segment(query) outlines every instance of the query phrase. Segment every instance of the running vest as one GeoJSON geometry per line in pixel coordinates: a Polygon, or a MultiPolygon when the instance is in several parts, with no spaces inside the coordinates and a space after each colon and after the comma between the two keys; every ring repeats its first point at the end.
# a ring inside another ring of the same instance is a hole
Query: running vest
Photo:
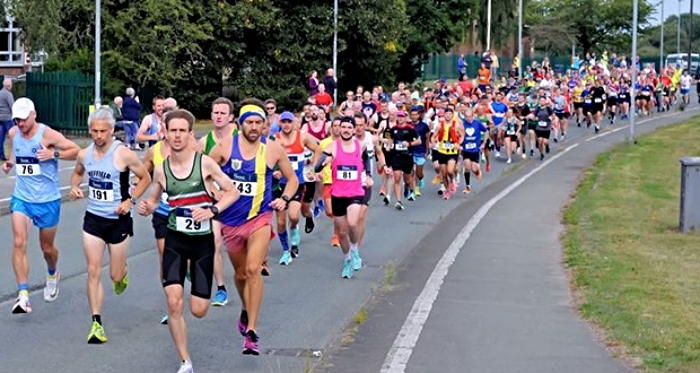
{"type": "Polygon", "coordinates": [[[440,127],[438,131],[438,152],[444,154],[450,155],[457,154],[459,149],[457,145],[458,139],[455,126],[456,126],[456,121],[453,119],[450,125],[448,127],[445,121],[441,121],[439,125],[440,127]]]}
{"type": "MultiPolygon", "coordinates": [[[[150,135],[157,135],[158,133],[159,128],[160,124],[158,120],[158,118],[155,112],[151,114],[152,118],[152,122],[151,125],[148,130],[147,134],[150,135]]],[[[157,141],[151,140],[149,140],[149,146],[153,146],[155,145],[157,141]]]]}
{"type": "MultiPolygon", "coordinates": [[[[217,143],[214,133],[214,131],[211,131],[206,135],[205,140],[205,144],[203,153],[206,155],[209,155],[214,147],[217,143]]],[[[236,129],[234,128],[231,133],[232,135],[236,134],[236,129]]]]}
{"type": "MultiPolygon", "coordinates": [[[[168,195],[164,192],[161,196],[158,207],[154,213],[163,216],[168,216],[170,212],[170,207],[168,203],[168,195]]],[[[158,141],[153,147],[153,162],[154,168],[159,166],[164,163],[165,159],[162,154],[161,150],[162,146],[162,141],[158,141]]]]}
{"type": "Polygon", "coordinates": [[[551,113],[548,108],[538,107],[535,112],[535,116],[537,119],[537,130],[547,131],[551,129],[551,113]]]}
{"type": "Polygon", "coordinates": [[[26,202],[39,203],[54,201],[61,198],[58,171],[58,162],[55,158],[45,161],[39,161],[36,154],[37,150],[43,149],[42,142],[44,132],[46,128],[45,124],[37,123],[39,127],[36,133],[31,139],[24,139],[18,130],[13,140],[13,144],[15,160],[16,181],[13,196],[26,202]]]}
{"type": "Polygon", "coordinates": [[[234,136],[230,160],[221,169],[230,177],[241,196],[232,206],[221,213],[220,221],[227,226],[239,226],[256,217],[273,209],[269,206],[272,200],[272,169],[267,166],[266,159],[266,145],[261,142],[254,157],[249,160],[244,159],[240,151],[239,142],[240,136],[234,136]]]}
{"type": "Polygon", "coordinates": [[[326,125],[324,121],[323,124],[320,131],[315,131],[312,127],[310,122],[308,123],[307,124],[307,130],[308,134],[320,141],[327,137],[326,129],[326,125]]]}
{"type": "Polygon", "coordinates": [[[507,105],[501,102],[493,102],[491,103],[492,115],[492,122],[493,120],[495,126],[499,126],[502,122],[508,109],[507,105]]]}
{"type": "MultiPolygon", "coordinates": [[[[304,178],[304,166],[305,162],[304,147],[302,143],[302,138],[301,131],[296,131],[296,135],[294,141],[291,145],[284,146],[285,151],[287,154],[290,162],[300,184],[304,178]]],[[[283,185],[287,184],[287,180],[283,176],[279,179],[279,183],[283,185]]],[[[277,140],[281,140],[281,133],[277,133],[275,136],[277,140]]]]}
{"type": "Polygon", "coordinates": [[[465,135],[464,139],[462,142],[462,151],[470,153],[479,153],[481,144],[483,138],[481,130],[484,125],[479,119],[473,119],[471,123],[466,120],[464,121],[465,135]]]}
{"type": "Polygon", "coordinates": [[[129,172],[128,168],[123,171],[117,169],[114,165],[114,154],[117,148],[124,145],[119,141],[114,141],[102,159],[98,161],[94,156],[94,143],[87,148],[84,163],[86,172],[88,176],[88,198],[87,211],[98,216],[109,219],[117,219],[123,216],[114,212],[119,204],[129,198],[129,172]]]}
{"type": "Polygon", "coordinates": [[[174,176],[170,167],[170,157],[164,161],[164,169],[166,188],[166,192],[168,195],[168,203],[172,208],[168,216],[168,229],[191,235],[203,235],[211,233],[211,220],[207,220],[200,222],[196,222],[192,216],[191,209],[197,207],[202,208],[206,208],[212,205],[213,200],[207,191],[203,177],[201,167],[202,154],[196,151],[192,169],[189,176],[183,179],[179,179],[174,176]]]}
{"type": "Polygon", "coordinates": [[[354,151],[350,153],[346,152],[343,148],[341,139],[335,140],[335,155],[333,159],[331,167],[332,183],[331,195],[335,197],[355,197],[364,196],[361,173],[365,173],[363,165],[362,154],[362,145],[357,139],[353,139],[353,143],[355,147],[354,151]]]}
{"type": "MultiPolygon", "coordinates": [[[[370,160],[376,156],[374,152],[375,148],[372,135],[370,131],[365,131],[364,138],[362,142],[366,150],[367,155],[370,160]]],[[[362,186],[366,186],[367,175],[365,171],[362,174],[362,186]]],[[[373,173],[373,163],[370,161],[370,173],[373,173]]]]}

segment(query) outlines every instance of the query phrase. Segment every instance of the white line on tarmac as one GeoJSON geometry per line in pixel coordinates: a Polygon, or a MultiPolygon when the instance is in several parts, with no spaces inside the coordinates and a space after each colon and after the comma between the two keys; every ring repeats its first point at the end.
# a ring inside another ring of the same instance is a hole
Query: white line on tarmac
{"type": "MultiPolygon", "coordinates": [[[[671,117],[679,115],[685,112],[694,111],[699,110],[700,108],[695,107],[682,112],[678,112],[671,114],[667,114],[659,117],[655,117],[642,120],[635,124],[639,125],[658,119],[671,117]]],[[[587,142],[592,141],[618,131],[629,128],[629,124],[625,125],[617,128],[591,137],[583,141],[587,142]]]]}
{"type": "MultiPolygon", "coordinates": [[[[563,155],[580,145],[580,142],[573,144],[544,162],[509,186],[482,206],[472,217],[450,245],[436,266],[423,289],[414,303],[412,308],[388,353],[380,373],[404,373],[410,358],[424,326],[429,316],[446,277],[457,256],[474,230],[494,205],[535,174],[563,155]]],[[[602,137],[630,126],[626,125],[611,131],[591,137],[587,141],[602,137]]],[[[636,124],[641,124],[660,118],[656,117],[640,121],[636,124]]],[[[674,116],[682,113],[675,113],[663,117],[674,116]]],[[[685,111],[698,110],[694,108],[685,111]]]]}

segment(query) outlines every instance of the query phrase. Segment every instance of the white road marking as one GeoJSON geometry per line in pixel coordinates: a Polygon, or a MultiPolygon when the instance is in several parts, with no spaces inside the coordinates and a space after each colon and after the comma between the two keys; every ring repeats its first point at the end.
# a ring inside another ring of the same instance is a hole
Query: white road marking
{"type": "MultiPolygon", "coordinates": [[[[494,205],[535,174],[557,159],[581,144],[579,141],[573,144],[544,162],[509,186],[482,206],[472,217],[450,245],[434,269],[424,287],[414,303],[385,360],[380,373],[404,373],[410,358],[446,277],[457,256],[474,230],[494,205]]],[[[583,141],[590,141],[630,127],[626,125],[592,137],[583,141]]],[[[654,120],[664,118],[657,117],[638,121],[638,125],[654,120]]],[[[663,116],[666,117],[675,116],[682,113],[676,113],[663,116]]],[[[691,111],[699,109],[694,108],[685,111],[691,111]]]]}

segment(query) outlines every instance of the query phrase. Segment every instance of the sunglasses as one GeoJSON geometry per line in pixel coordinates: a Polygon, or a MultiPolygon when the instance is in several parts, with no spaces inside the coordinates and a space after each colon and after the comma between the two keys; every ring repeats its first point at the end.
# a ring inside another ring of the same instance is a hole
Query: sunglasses
{"type": "Polygon", "coordinates": [[[267,110],[274,110],[277,108],[273,107],[266,107],[267,110]]]}

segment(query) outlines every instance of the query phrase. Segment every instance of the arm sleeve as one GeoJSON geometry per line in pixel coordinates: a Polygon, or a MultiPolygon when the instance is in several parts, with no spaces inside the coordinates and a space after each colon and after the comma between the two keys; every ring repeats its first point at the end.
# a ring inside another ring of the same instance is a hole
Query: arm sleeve
{"type": "Polygon", "coordinates": [[[370,176],[371,176],[371,160],[367,153],[367,150],[366,150],[362,153],[363,165],[363,166],[367,175],[370,176]]]}
{"type": "Polygon", "coordinates": [[[322,152],[318,159],[316,164],[314,168],[314,171],[317,173],[322,171],[324,167],[324,163],[329,155],[331,154],[329,154],[324,151],[325,152],[322,152]]]}

